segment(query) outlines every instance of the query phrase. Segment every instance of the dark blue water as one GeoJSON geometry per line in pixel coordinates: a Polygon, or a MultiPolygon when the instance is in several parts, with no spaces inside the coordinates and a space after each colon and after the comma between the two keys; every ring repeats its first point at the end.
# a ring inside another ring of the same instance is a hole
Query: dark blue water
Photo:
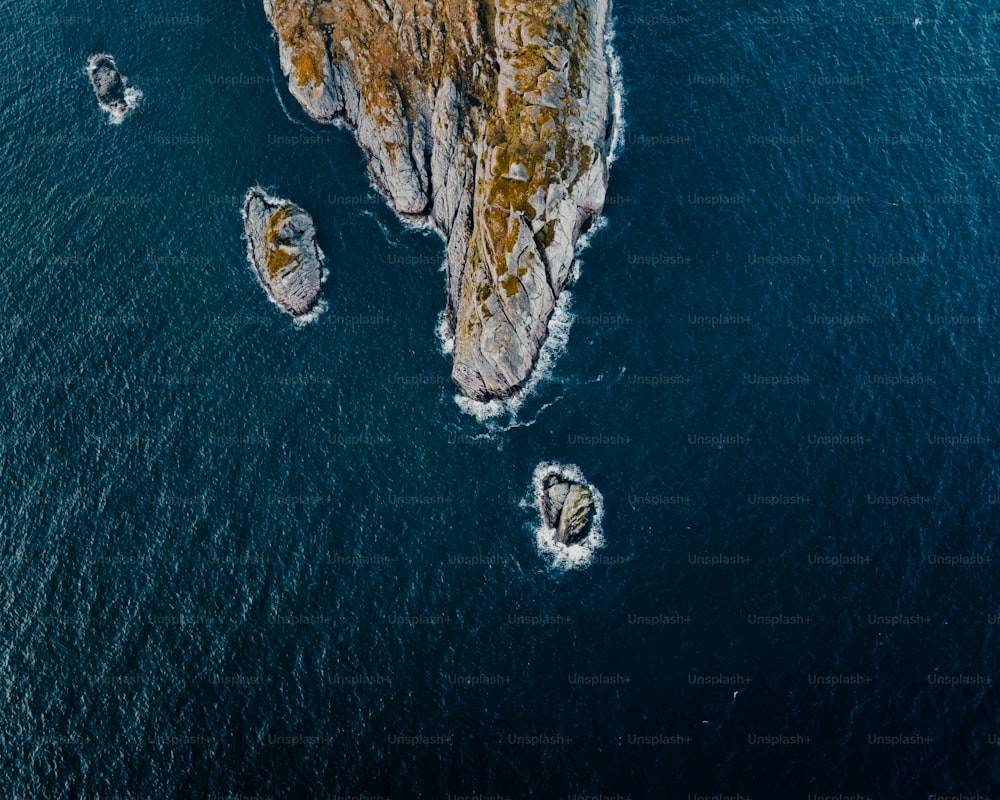
{"type": "Polygon", "coordinates": [[[998,128],[1000,18],[978,3],[617,4],[617,43],[627,95],[626,145],[612,172],[606,226],[586,252],[566,348],[514,418],[481,423],[458,408],[434,326],[444,302],[440,241],[402,227],[368,185],[363,158],[347,132],[308,125],[276,76],[276,48],[256,2],[7,2],[0,100],[4,224],[0,230],[0,420],[0,797],[388,797],[629,795],[635,798],[986,795],[1000,790],[996,688],[998,473],[998,128]],[[258,182],[310,209],[331,267],[325,315],[300,329],[268,303],[245,260],[238,207],[247,187],[258,182]],[[586,569],[554,570],[535,547],[529,481],[541,460],[576,464],[605,494],[604,547],[586,569]],[[91,53],[109,51],[144,96],[138,111],[117,127],[97,108],[82,69],[91,53]]]}

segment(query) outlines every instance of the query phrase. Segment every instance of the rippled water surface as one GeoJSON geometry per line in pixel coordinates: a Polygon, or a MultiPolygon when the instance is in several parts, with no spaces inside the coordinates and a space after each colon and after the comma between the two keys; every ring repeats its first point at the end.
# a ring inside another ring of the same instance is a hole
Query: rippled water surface
{"type": "Polygon", "coordinates": [[[5,2],[7,63],[0,85],[4,225],[0,229],[0,534],[0,797],[387,797],[628,795],[653,798],[697,795],[913,797],[997,792],[996,602],[998,314],[997,71],[1000,19],[981,3],[616,4],[616,42],[626,93],[624,144],[611,176],[605,228],[593,237],[566,309],[565,343],[519,410],[480,421],[457,404],[435,325],[445,300],[439,240],[403,227],[368,186],[363,158],[346,131],[309,125],[277,78],[275,46],[257,2],[5,2]],[[238,205],[256,182],[310,209],[331,268],[324,315],[300,329],[270,306],[245,260],[238,205]],[[603,545],[585,568],[560,570],[536,547],[531,475],[540,461],[575,465],[604,493],[603,545]],[[95,105],[83,68],[93,53],[109,52],[143,96],[137,111],[115,127],[95,105]]]}

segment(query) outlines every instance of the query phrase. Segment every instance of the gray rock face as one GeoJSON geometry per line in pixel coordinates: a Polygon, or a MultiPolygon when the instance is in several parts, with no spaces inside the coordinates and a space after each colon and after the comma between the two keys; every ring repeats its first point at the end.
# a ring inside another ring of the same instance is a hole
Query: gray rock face
{"type": "Polygon", "coordinates": [[[314,224],[310,214],[289,201],[270,196],[257,186],[248,191],[242,209],[247,245],[248,259],[259,281],[273,302],[292,316],[299,317],[313,311],[319,299],[324,272],[324,256],[316,241],[314,224]]]}
{"type": "Polygon", "coordinates": [[[312,119],[346,124],[367,156],[372,182],[401,217],[428,223],[446,242],[447,329],[454,340],[452,377],[466,396],[476,400],[507,398],[524,387],[537,361],[558,296],[572,279],[577,237],[604,205],[609,141],[612,129],[610,67],[606,51],[609,0],[398,0],[314,3],[310,0],[263,0],[265,12],[278,34],[280,61],[292,93],[312,119]]]}
{"type": "Polygon", "coordinates": [[[554,470],[544,477],[542,486],[541,513],[546,527],[555,530],[555,540],[561,544],[570,545],[579,544],[590,534],[596,509],[592,488],[554,470]]]}
{"type": "Polygon", "coordinates": [[[141,94],[138,90],[127,87],[127,81],[118,70],[112,56],[105,54],[99,54],[91,57],[88,63],[87,71],[90,82],[100,105],[111,117],[113,122],[120,122],[129,111],[134,108],[141,94]]]}

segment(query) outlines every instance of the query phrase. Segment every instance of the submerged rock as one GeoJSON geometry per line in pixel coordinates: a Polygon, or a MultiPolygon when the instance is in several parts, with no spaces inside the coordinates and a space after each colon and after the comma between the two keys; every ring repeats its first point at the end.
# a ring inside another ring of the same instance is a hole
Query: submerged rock
{"type": "Polygon", "coordinates": [[[610,66],[607,50],[609,0],[406,0],[319,2],[312,0],[263,0],[265,11],[278,35],[281,66],[294,96],[314,120],[347,124],[367,156],[372,181],[401,217],[430,224],[446,240],[446,334],[453,343],[453,378],[466,396],[476,400],[503,399],[523,388],[537,361],[558,296],[572,279],[577,238],[604,205],[612,124],[610,66]]]}
{"type": "Polygon", "coordinates": [[[593,526],[596,512],[594,488],[571,477],[557,468],[553,468],[542,477],[540,507],[544,526],[555,531],[553,539],[560,544],[569,545],[578,544],[587,538],[593,526]]]}
{"type": "Polygon", "coordinates": [[[88,63],[87,72],[90,82],[101,108],[109,114],[112,122],[119,123],[131,109],[135,107],[142,93],[138,90],[127,86],[127,81],[118,70],[114,58],[106,54],[98,54],[91,57],[88,63]]]}
{"type": "Polygon", "coordinates": [[[273,302],[292,316],[300,317],[313,311],[318,302],[324,273],[324,256],[316,241],[314,224],[310,215],[300,207],[287,200],[272,197],[257,186],[247,192],[242,211],[247,242],[247,256],[259,281],[273,302]]]}

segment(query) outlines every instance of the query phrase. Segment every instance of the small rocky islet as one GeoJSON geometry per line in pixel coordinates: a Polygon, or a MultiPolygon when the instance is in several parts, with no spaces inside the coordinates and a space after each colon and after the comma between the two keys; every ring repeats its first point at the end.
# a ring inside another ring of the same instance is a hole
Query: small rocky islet
{"type": "Polygon", "coordinates": [[[247,192],[242,210],[247,246],[247,257],[260,283],[272,301],[284,311],[297,319],[314,311],[318,303],[325,270],[325,257],[316,240],[316,231],[312,217],[302,208],[288,200],[271,196],[260,187],[253,187],[247,192]]]}
{"type": "Polygon", "coordinates": [[[141,95],[139,90],[128,86],[127,80],[120,72],[113,57],[107,54],[96,54],[89,59],[87,67],[88,78],[101,108],[108,113],[113,123],[120,123],[128,113],[136,106],[141,95]]]}
{"type": "Polygon", "coordinates": [[[554,531],[553,536],[554,541],[567,546],[582,544],[593,531],[597,511],[596,494],[594,487],[582,480],[569,474],[566,470],[553,466],[546,470],[541,477],[540,486],[539,508],[544,528],[554,531]]]}

